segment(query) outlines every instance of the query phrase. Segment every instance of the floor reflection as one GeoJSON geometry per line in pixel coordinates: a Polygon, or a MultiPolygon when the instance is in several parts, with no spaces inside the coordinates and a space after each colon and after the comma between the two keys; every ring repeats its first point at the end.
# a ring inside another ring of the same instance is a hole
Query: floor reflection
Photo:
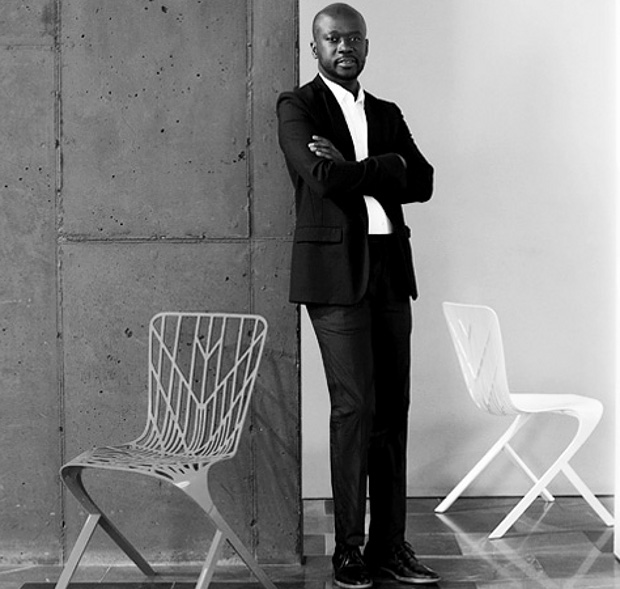
{"type": "MultiPolygon", "coordinates": [[[[432,499],[409,499],[408,522],[408,540],[412,543],[420,558],[442,574],[441,588],[509,588],[582,589],[587,587],[608,588],[620,587],[620,565],[613,555],[613,529],[605,526],[582,498],[558,497],[552,504],[538,499],[503,538],[489,541],[488,535],[519,498],[462,498],[446,514],[436,514],[432,511],[438,502],[432,499]]],[[[321,504],[317,503],[307,507],[306,528],[307,537],[315,548],[321,545],[329,554],[333,541],[330,506],[328,502],[321,513],[321,504]]],[[[613,508],[613,498],[603,498],[603,502],[609,510],[613,508]]]]}
{"type": "MultiPolygon", "coordinates": [[[[408,538],[421,560],[442,574],[442,581],[436,586],[445,589],[584,589],[589,588],[608,589],[620,587],[620,564],[613,555],[613,529],[605,526],[582,498],[558,497],[552,504],[537,500],[502,539],[488,540],[488,534],[519,498],[461,498],[445,515],[433,512],[440,499],[409,499],[408,504],[408,538]]],[[[271,578],[281,589],[333,589],[330,558],[334,543],[331,501],[313,501],[304,502],[304,541],[306,558],[304,567],[265,567],[271,578]]],[[[81,570],[72,589],[192,589],[198,570],[184,567],[150,582],[133,565],[88,567],[81,570]]],[[[0,565],[0,589],[51,589],[60,572],[59,567],[0,565]]],[[[217,572],[211,589],[260,588],[244,567],[230,567],[217,572]]],[[[394,580],[382,579],[375,582],[375,589],[394,589],[400,585],[394,580]]],[[[613,509],[613,499],[609,497],[602,500],[608,509],[613,509]]]]}

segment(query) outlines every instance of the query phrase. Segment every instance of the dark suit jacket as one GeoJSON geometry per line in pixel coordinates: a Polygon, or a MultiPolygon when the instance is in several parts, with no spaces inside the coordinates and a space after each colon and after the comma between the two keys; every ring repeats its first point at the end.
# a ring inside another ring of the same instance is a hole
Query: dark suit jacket
{"type": "Polygon", "coordinates": [[[410,232],[405,222],[401,204],[427,201],[431,198],[433,183],[433,169],[418,149],[398,107],[366,93],[365,107],[368,124],[368,158],[356,163],[353,142],[337,99],[318,75],[313,81],[293,91],[281,94],[278,100],[279,139],[295,190],[296,206],[296,221],[291,268],[290,298],[291,302],[350,305],[358,302],[366,292],[369,270],[367,237],[368,219],[363,195],[371,195],[381,203],[392,223],[402,257],[402,268],[410,295],[415,299],[417,292],[409,238],[410,232]],[[317,157],[307,148],[314,134],[331,140],[347,161],[337,162],[317,157]],[[406,169],[396,153],[407,161],[406,169]]]}

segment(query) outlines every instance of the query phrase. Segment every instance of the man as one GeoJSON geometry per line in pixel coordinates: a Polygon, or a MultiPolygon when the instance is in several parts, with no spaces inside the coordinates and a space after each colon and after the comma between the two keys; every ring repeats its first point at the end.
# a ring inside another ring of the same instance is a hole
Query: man
{"type": "Polygon", "coordinates": [[[360,13],[344,3],[328,5],[314,18],[312,52],[318,63],[319,74],[313,81],[294,91],[281,94],[278,101],[279,139],[295,190],[297,219],[292,256],[290,301],[306,305],[320,348],[330,393],[330,458],[335,520],[336,547],[333,559],[335,584],[346,589],[366,589],[372,585],[372,575],[383,573],[409,584],[435,583],[440,577],[418,561],[405,538],[406,502],[406,447],[412,320],[410,299],[418,296],[407,229],[401,204],[430,200],[434,170],[417,148],[398,107],[364,92],[358,80],[369,52],[365,21],[360,13]],[[370,526],[363,558],[360,549],[365,539],[364,525],[367,483],[370,495],[370,526]]]}

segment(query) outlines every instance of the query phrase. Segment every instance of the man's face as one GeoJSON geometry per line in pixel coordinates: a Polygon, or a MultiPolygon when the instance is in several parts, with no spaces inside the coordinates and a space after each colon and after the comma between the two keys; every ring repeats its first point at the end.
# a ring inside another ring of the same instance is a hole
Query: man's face
{"type": "Polygon", "coordinates": [[[335,16],[321,15],[316,23],[314,33],[314,40],[311,44],[313,54],[318,60],[318,69],[325,77],[334,82],[349,88],[356,85],[356,81],[364,67],[368,51],[368,41],[366,37],[366,29],[364,21],[358,16],[354,14],[343,14],[335,16]]]}

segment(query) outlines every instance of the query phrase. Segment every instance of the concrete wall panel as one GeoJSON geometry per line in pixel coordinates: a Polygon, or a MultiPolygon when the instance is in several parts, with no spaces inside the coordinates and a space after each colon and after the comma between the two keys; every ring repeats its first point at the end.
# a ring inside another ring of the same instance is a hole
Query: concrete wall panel
{"type": "Polygon", "coordinates": [[[269,342],[261,369],[252,419],[256,457],[256,490],[259,521],[271,523],[257,530],[260,539],[258,543],[259,555],[267,561],[299,562],[302,546],[302,516],[300,508],[301,488],[298,377],[299,355],[297,330],[289,328],[297,324],[297,308],[288,302],[288,274],[290,242],[270,240],[256,243],[253,254],[254,303],[256,310],[264,315],[270,323],[269,342]]]}
{"type": "Polygon", "coordinates": [[[164,3],[139,0],[120,4],[106,1],[67,0],[62,3],[63,79],[64,232],[101,237],[120,236],[182,236],[235,237],[248,235],[246,92],[246,2],[214,0],[208,2],[173,0],[164,3]]]}
{"type": "Polygon", "coordinates": [[[55,0],[40,1],[36,0],[27,1],[23,0],[2,0],[2,13],[0,19],[0,45],[53,45],[56,26],[56,4],[55,0]]]}
{"type": "Polygon", "coordinates": [[[64,342],[65,358],[66,438],[67,454],[72,455],[95,444],[119,443],[137,437],[144,425],[147,374],[146,369],[149,319],[156,313],[162,311],[249,311],[249,256],[245,244],[147,244],[65,244],[62,249],[64,300],[64,342]]]}
{"type": "MultiPolygon", "coordinates": [[[[148,323],[152,315],[160,311],[248,311],[250,305],[248,248],[244,243],[187,244],[146,243],[65,244],[62,249],[64,297],[65,377],[65,442],[67,459],[95,445],[117,444],[133,440],[142,432],[146,417],[148,323]]],[[[153,560],[203,559],[213,532],[197,506],[169,485],[157,483],[144,477],[104,473],[90,476],[87,480],[101,505],[153,560]]],[[[231,500],[248,494],[244,479],[250,476],[241,449],[238,465],[217,468],[214,488],[221,497],[223,510],[243,535],[251,518],[252,504],[231,500]]],[[[118,559],[118,549],[100,537],[88,556],[93,561],[118,559]]],[[[69,500],[67,519],[71,545],[85,516],[75,500],[69,500]]]]}
{"type": "Polygon", "coordinates": [[[297,43],[297,2],[292,0],[263,0],[253,4],[253,14],[252,87],[253,91],[252,114],[253,195],[254,231],[258,237],[279,237],[292,234],[294,222],[294,204],[293,193],[283,157],[278,145],[277,136],[276,101],[281,92],[293,88],[297,80],[297,59],[282,59],[297,43]],[[272,18],[275,13],[279,18],[272,18]],[[274,66],[277,72],[274,76],[274,66]]]}
{"type": "MultiPolygon", "coordinates": [[[[159,310],[259,311],[270,321],[270,334],[250,418],[236,460],[215,467],[212,491],[230,525],[262,560],[299,563],[301,545],[298,434],[298,395],[295,308],[286,302],[288,254],[293,209],[284,200],[282,159],[275,143],[273,100],[295,70],[294,34],[271,25],[295,10],[295,2],[228,0],[137,0],[130,2],[99,0],[53,0],[37,3],[5,1],[0,24],[0,207],[0,398],[0,445],[11,450],[0,455],[0,562],[57,562],[67,557],[85,517],[69,493],[62,494],[57,472],[61,464],[92,445],[123,443],[140,435],[145,421],[147,328],[150,317],[159,310]],[[252,43],[260,38],[259,61],[254,60],[252,43]]],[[[100,504],[153,563],[203,560],[214,532],[196,505],[179,491],[147,477],[88,472],[85,479],[100,504]]],[[[86,552],[86,562],[126,562],[118,549],[99,532],[86,552]]]]}
{"type": "Polygon", "coordinates": [[[0,559],[22,561],[37,552],[43,561],[55,560],[58,554],[61,512],[56,474],[60,462],[59,451],[58,402],[59,392],[55,354],[56,325],[55,230],[53,222],[55,165],[54,149],[53,53],[45,48],[14,49],[0,47],[0,246],[0,396],[2,403],[0,414],[0,559]]]}

